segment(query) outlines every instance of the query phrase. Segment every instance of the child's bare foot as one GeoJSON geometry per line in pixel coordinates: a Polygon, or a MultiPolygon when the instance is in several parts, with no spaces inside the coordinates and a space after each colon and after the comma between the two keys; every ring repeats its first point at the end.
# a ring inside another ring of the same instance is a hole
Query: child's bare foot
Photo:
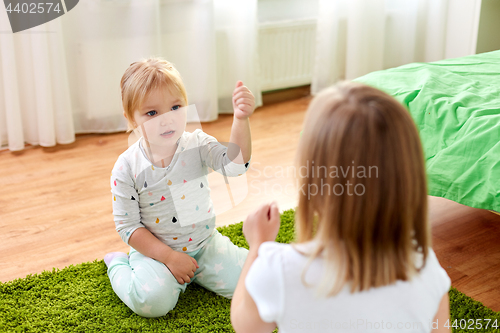
{"type": "Polygon", "coordinates": [[[121,257],[128,258],[128,256],[126,253],[122,252],[109,252],[111,253],[107,253],[104,257],[104,261],[107,267],[109,267],[110,264],[113,259],[117,257],[121,257]]]}

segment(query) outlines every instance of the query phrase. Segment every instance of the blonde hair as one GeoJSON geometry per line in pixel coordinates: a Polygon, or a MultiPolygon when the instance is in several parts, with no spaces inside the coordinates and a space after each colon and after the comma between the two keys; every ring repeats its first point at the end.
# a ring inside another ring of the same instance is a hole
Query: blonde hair
{"type": "Polygon", "coordinates": [[[306,271],[313,260],[321,255],[326,262],[323,279],[318,290],[330,296],[336,294],[349,282],[351,293],[391,284],[398,280],[407,281],[424,266],[431,240],[427,216],[427,193],[424,157],[417,129],[408,111],[392,97],[381,91],[363,84],[351,82],[343,82],[320,92],[312,101],[306,114],[296,161],[299,167],[312,164],[323,167],[344,167],[343,171],[328,177],[325,172],[310,173],[300,178],[298,184],[308,189],[314,185],[323,190],[329,184],[330,190],[320,195],[300,192],[296,216],[297,239],[299,243],[314,240],[314,246],[302,275],[302,281],[307,285],[305,278],[306,271]],[[352,184],[351,195],[343,191],[341,195],[338,183],[345,187],[348,181],[352,184]],[[415,256],[419,251],[423,256],[422,266],[416,268],[415,256]],[[374,173],[367,177],[368,167],[374,173]],[[346,173],[347,166],[354,168],[346,173]]]}
{"type": "Polygon", "coordinates": [[[142,106],[144,101],[152,91],[158,88],[162,89],[167,88],[173,94],[178,94],[186,107],[188,102],[187,95],[181,76],[171,63],[163,59],[152,57],[154,58],[145,59],[132,63],[127,69],[122,77],[120,84],[122,101],[123,108],[128,120],[128,132],[134,129],[132,122],[134,118],[134,112],[142,106]]]}

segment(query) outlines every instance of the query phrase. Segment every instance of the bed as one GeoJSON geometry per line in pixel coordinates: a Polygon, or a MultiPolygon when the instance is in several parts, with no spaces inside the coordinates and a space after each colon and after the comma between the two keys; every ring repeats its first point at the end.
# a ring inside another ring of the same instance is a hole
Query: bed
{"type": "Polygon", "coordinates": [[[370,73],[355,80],[378,88],[392,95],[407,107],[418,127],[424,150],[428,179],[429,195],[446,198],[468,206],[500,212],[500,50],[486,53],[428,63],[414,63],[395,68],[370,73]]]}

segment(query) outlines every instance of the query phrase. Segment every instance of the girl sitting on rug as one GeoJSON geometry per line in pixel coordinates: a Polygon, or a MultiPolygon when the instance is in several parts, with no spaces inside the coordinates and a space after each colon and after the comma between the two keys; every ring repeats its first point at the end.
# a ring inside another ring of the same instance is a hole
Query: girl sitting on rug
{"type": "Polygon", "coordinates": [[[225,147],[213,137],[198,129],[191,133],[185,131],[186,125],[187,94],[178,71],[168,61],[154,58],[132,63],[121,78],[121,90],[123,109],[130,129],[137,128],[143,136],[119,156],[112,171],[111,184],[113,211],[116,229],[124,242],[131,246],[129,254],[118,252],[109,253],[104,258],[113,289],[122,301],[137,314],[147,317],[163,316],[176,305],[180,292],[184,292],[187,285],[193,281],[221,296],[231,298],[248,251],[235,245],[215,229],[215,218],[207,176],[210,168],[227,176],[239,176],[247,171],[251,157],[251,143],[249,117],[254,111],[254,97],[248,88],[239,81],[233,93],[234,116],[229,147],[225,147]]]}
{"type": "Polygon", "coordinates": [[[276,204],[262,206],[244,221],[243,230],[250,249],[232,300],[231,319],[236,332],[271,332],[277,325],[280,332],[425,332],[446,330],[449,325],[449,297],[450,279],[439,263],[431,247],[431,235],[427,215],[427,190],[423,152],[416,127],[408,111],[392,97],[374,88],[362,84],[345,82],[324,90],[313,99],[307,112],[297,155],[299,198],[296,214],[296,244],[274,243],[281,222],[276,204]]]}

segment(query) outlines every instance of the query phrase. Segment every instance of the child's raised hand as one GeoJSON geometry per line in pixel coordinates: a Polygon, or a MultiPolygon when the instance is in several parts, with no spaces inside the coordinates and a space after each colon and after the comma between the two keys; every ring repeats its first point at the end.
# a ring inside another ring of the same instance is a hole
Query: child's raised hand
{"type": "Polygon", "coordinates": [[[175,251],[172,251],[168,257],[165,264],[176,279],[179,284],[189,283],[194,276],[195,271],[199,267],[196,260],[187,254],[175,251]]]}
{"type": "Polygon", "coordinates": [[[242,81],[238,81],[234,90],[232,99],[233,103],[234,117],[241,119],[246,119],[253,113],[255,106],[255,99],[251,91],[245,86],[244,86],[242,81]]]}
{"type": "Polygon", "coordinates": [[[278,233],[280,225],[280,216],[278,207],[275,201],[270,204],[264,204],[254,212],[248,215],[243,225],[243,232],[251,249],[253,247],[258,248],[263,242],[270,241],[274,241],[278,233]]]}

